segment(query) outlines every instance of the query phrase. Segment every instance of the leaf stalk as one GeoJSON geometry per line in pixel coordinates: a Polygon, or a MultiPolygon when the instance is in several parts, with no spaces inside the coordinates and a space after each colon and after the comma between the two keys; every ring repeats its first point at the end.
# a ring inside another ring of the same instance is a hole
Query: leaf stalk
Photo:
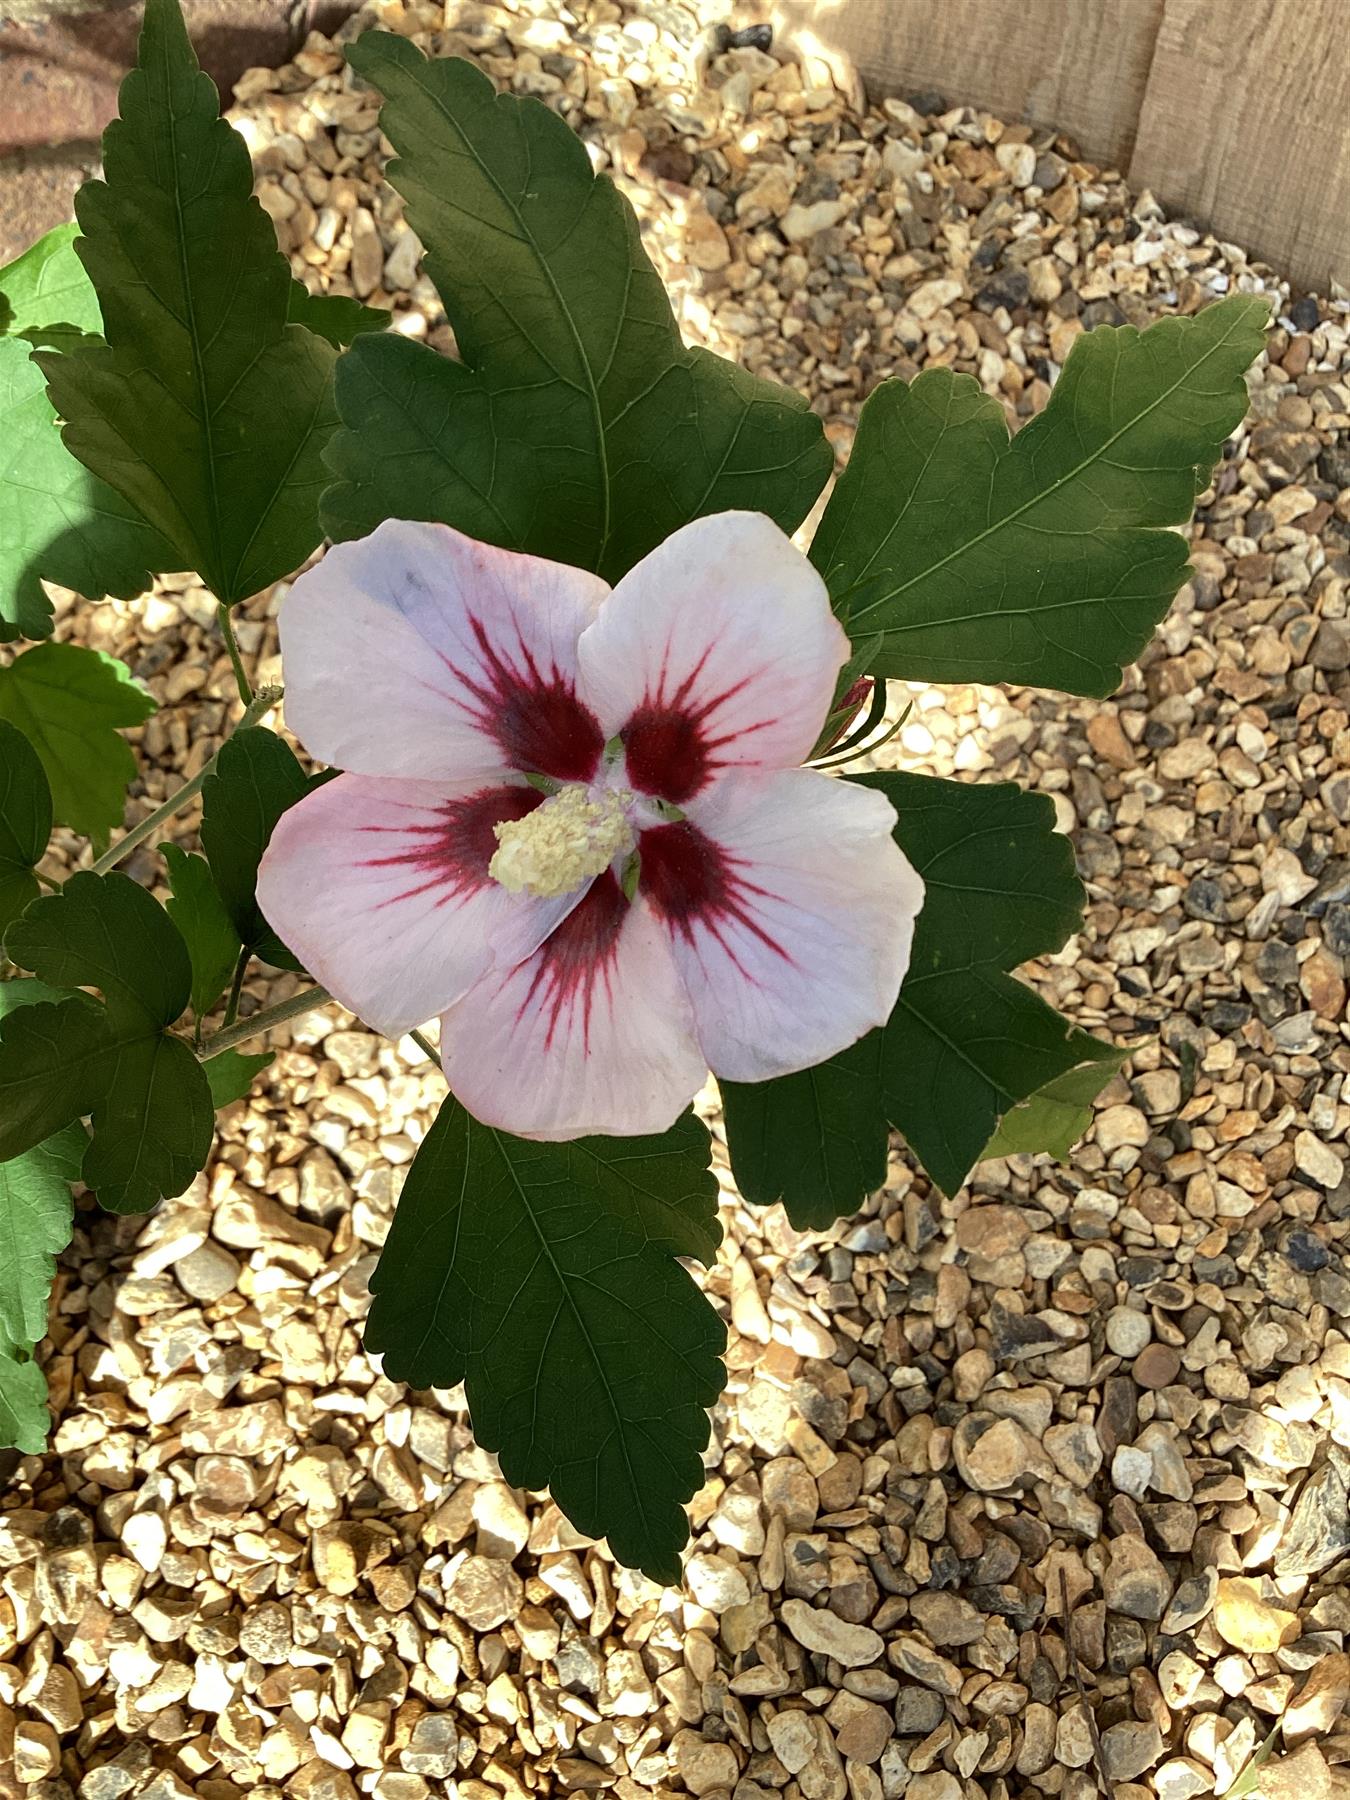
{"type": "Polygon", "coordinates": [[[221,600],[217,608],[218,623],[229,654],[241,702],[248,708],[254,698],[253,690],[244,666],[232,623],[229,604],[221,600]]]}
{"type": "Polygon", "coordinates": [[[209,1060],[271,1029],[318,1009],[332,1000],[332,996],[324,987],[316,986],[301,991],[287,999],[263,1010],[207,1039],[200,1053],[201,1061],[209,1060]]]}
{"type": "Polygon", "coordinates": [[[237,958],[222,1028],[230,1028],[236,1023],[244,979],[252,955],[247,945],[241,947],[237,958]]]}

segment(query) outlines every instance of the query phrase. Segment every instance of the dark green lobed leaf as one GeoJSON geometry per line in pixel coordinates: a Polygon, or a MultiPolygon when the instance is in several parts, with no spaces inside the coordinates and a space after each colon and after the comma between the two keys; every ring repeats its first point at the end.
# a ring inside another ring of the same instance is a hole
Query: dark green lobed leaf
{"type": "Polygon", "coordinates": [[[666,1582],[676,1580],[688,1526],[682,1507],[702,1483],[709,1408],[722,1388],[724,1327],[675,1258],[712,1259],[720,1237],[706,1132],[689,1114],[661,1138],[593,1138],[562,1144],[524,1142],[478,1124],[450,1097],[415,1158],[371,1287],[375,1300],[366,1331],[367,1348],[384,1354],[386,1371],[418,1387],[466,1385],[477,1442],[498,1454],[506,1480],[528,1489],[550,1485],[555,1500],[579,1530],[608,1539],[616,1558],[666,1582]]]}
{"type": "MultiPolygon", "coordinates": [[[[90,1112],[111,1079],[112,1050],[106,1012],[88,996],[76,995],[60,1001],[28,1004],[10,1011],[0,1026],[0,1165],[31,1151],[90,1112]]],[[[28,985],[8,982],[3,987],[28,985]]]]}
{"type": "Polygon", "coordinates": [[[204,786],[201,840],[217,887],[239,938],[253,953],[275,966],[297,971],[300,965],[264,919],[256,900],[257,869],[279,817],[307,793],[312,785],[290,748],[276,734],[261,726],[235,732],[222,746],[213,771],[204,786]]]}
{"type": "Polygon", "coordinates": [[[1055,832],[1049,799],[1008,786],[977,786],[907,773],[856,777],[886,794],[898,811],[897,840],[925,882],[926,895],[901,996],[886,1027],[821,1067],[765,1084],[729,1087],[726,1110],[729,1153],[741,1192],[756,1202],[783,1199],[795,1224],[805,1229],[853,1211],[884,1176],[887,1126],[902,1132],[938,1186],[949,1195],[958,1190],[981,1155],[1011,1153],[990,1143],[1005,1114],[1020,1150],[1061,1150],[1065,1131],[1083,1120],[1082,1108],[1108,1077],[1119,1053],[1079,1032],[1008,971],[1060,947],[1081,922],[1082,893],[1068,840],[1055,832]],[[1087,1077],[1069,1085],[1072,1113],[1063,1112],[1064,1078],[1090,1064],[1097,1084],[1086,1094],[1087,1077]],[[1044,1089],[1046,1100],[1012,1113],[1044,1089]]]}
{"type": "Polygon", "coordinates": [[[594,174],[584,147],[563,121],[535,100],[495,95],[489,79],[464,60],[427,61],[407,39],[371,31],[348,48],[349,60],[386,98],[381,124],[400,154],[388,173],[403,194],[456,335],[459,363],[395,335],[360,338],[338,367],[338,404],[345,426],[327,452],[337,483],[324,497],[324,520],[333,537],[362,536],[387,517],[439,519],[483,540],[591,568],[614,580],[679,525],[704,514],[741,506],[765,512],[790,531],[805,517],[830,472],[832,457],[819,421],[799,397],[700,350],[685,350],[662,285],[643,250],[635,216],[609,180],[594,174]]]}
{"type": "Polygon", "coordinates": [[[336,349],[342,349],[362,334],[386,330],[390,322],[390,314],[381,309],[369,307],[352,297],[339,294],[313,294],[300,281],[293,279],[289,292],[287,315],[288,323],[299,325],[323,338],[336,349]]]}
{"type": "Polygon", "coordinates": [[[888,1160],[888,1124],[881,1092],[882,1033],[874,1032],[839,1055],[799,1074],[759,1084],[720,1082],[728,1143],[740,1192],[752,1204],[769,1205],[781,1200],[792,1224],[799,1230],[823,1230],[857,1210],[865,1197],[885,1184],[888,1160]]]}
{"type": "Polygon", "coordinates": [[[215,1109],[207,1076],[188,1045],[177,1037],[159,1033],[121,1044],[112,1076],[91,1115],[92,1138],[83,1162],[82,1177],[107,1212],[137,1213],[151,1210],[161,1199],[182,1193],[206,1164],[213,1138],[215,1109]]]}
{"type": "Polygon", "coordinates": [[[1238,294],[1188,319],[1166,318],[1142,333],[1133,327],[1099,328],[1075,343],[1045,411],[1009,440],[1003,408],[970,377],[940,370],[880,385],[865,404],[849,463],[832,496],[810,551],[854,637],[883,634],[874,671],[928,681],[1016,682],[1099,696],[1112,691],[1159,621],[1188,571],[1186,542],[1167,528],[1188,522],[1200,483],[1248,408],[1244,372],[1261,351],[1270,308],[1263,298],[1238,294]]]}
{"type": "Polygon", "coordinates": [[[198,1021],[211,1012],[229,985],[242,945],[205,859],[168,842],[160,845],[172,891],[165,908],[187,947],[192,969],[191,1008],[198,1021]]]}
{"type": "Polygon", "coordinates": [[[897,838],[925,881],[926,902],[917,925],[911,963],[895,1014],[885,1031],[882,1082],[890,1122],[902,1132],[940,1188],[951,1194],[962,1184],[1008,1110],[1088,1056],[1065,1020],[1007,972],[1031,958],[1056,951],[1081,924],[1082,892],[1068,838],[1056,832],[1050,798],[1008,786],[976,786],[899,773],[859,778],[887,793],[899,815],[897,838]]]}
{"type": "Polygon", "coordinates": [[[112,1018],[137,1030],[155,1030],[175,1022],[189,1002],[191,971],[186,945],[163,908],[142,887],[120,872],[102,876],[84,870],[71,876],[56,893],[42,898],[9,932],[4,944],[10,959],[56,987],[92,986],[101,990],[112,1018]]]}
{"type": "Polygon", "coordinates": [[[165,1031],[184,1011],[191,988],[191,967],[187,947],[166,913],[146,891],[123,875],[80,872],[71,877],[56,894],[36,900],[6,936],[9,957],[54,987],[95,986],[104,994],[103,1005],[82,994],[54,1003],[23,1005],[9,1013],[0,1029],[0,1162],[25,1153],[77,1118],[91,1115],[92,1138],[84,1157],[82,1177],[108,1211],[140,1212],[183,1190],[204,1164],[210,1148],[214,1111],[208,1079],[187,1045],[165,1031]]]}
{"type": "Polygon", "coordinates": [[[53,823],[50,788],[39,757],[27,738],[15,727],[0,718],[0,940],[8,926],[41,891],[33,871],[45,852],[53,823]]]}
{"type": "Polygon", "coordinates": [[[38,357],[73,455],[117,492],[174,547],[170,566],[197,570],[218,598],[233,604],[294,569],[320,541],[316,502],[325,478],[320,451],[336,420],[330,387],[335,348],[322,336],[287,322],[292,280],[266,214],[253,196],[248,148],[219,114],[215,86],[198,68],[176,0],[147,0],[136,66],[121,85],[120,116],[104,134],[104,179],[87,183],[77,196],[78,250],[99,298],[107,342],[38,357]]]}

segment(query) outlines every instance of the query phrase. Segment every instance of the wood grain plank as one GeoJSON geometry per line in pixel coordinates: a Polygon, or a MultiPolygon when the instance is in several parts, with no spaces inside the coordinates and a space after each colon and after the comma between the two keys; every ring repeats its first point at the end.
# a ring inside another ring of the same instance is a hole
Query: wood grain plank
{"type": "Polygon", "coordinates": [[[1166,0],[1130,170],[1131,181],[1267,260],[1298,283],[1325,292],[1331,277],[1350,284],[1350,4],[1345,0],[1166,0]]]}
{"type": "Polygon", "coordinates": [[[1087,155],[1121,169],[1129,162],[1164,0],[780,0],[774,9],[775,22],[789,42],[827,54],[839,49],[852,58],[868,87],[883,94],[935,89],[952,104],[971,104],[1008,119],[1055,127],[1072,135],[1087,155]]]}

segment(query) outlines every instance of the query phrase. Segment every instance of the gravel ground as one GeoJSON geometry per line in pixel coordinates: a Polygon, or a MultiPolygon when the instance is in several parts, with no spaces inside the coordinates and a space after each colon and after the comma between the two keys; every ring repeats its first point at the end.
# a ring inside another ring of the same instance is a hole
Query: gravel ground
{"type": "MultiPolygon", "coordinates": [[[[364,14],[559,107],[632,192],[692,335],[808,390],[843,452],[861,399],[880,377],[943,363],[971,371],[1021,419],[1037,410],[1079,330],[1194,308],[1234,286],[1272,293],[1281,319],[1254,383],[1252,417],[1199,510],[1194,579],[1123,691],[1105,704],[976,688],[917,691],[898,751],[908,766],[1042,788],[1075,838],[1091,897],[1083,937],[1036,973],[1044,993],[1080,1023],[1138,1047],[1069,1167],[994,1162],[949,1203],[896,1150],[886,1191],[830,1235],[800,1235],[726,1191],[727,1250],[707,1286],[731,1323],[728,1396],[718,1408],[684,1589],[659,1591],[574,1534],[547,1500],[510,1491],[472,1441],[458,1394],[408,1394],[361,1354],[365,1287],[400,1181],[442,1090],[410,1045],[388,1046],[335,1011],[297,1024],[268,1081],[224,1118],[215,1162],[191,1193],[146,1222],[89,1217],[59,1276],[47,1367],[58,1412],[53,1455],[23,1462],[0,1519],[0,1796],[51,1797],[518,1800],[581,1791],[825,1800],[1188,1797],[1251,1791],[1240,1772],[1270,1739],[1258,1790],[1272,1800],[1350,1793],[1350,1516],[1350,1215],[1345,958],[1350,952],[1350,355],[1345,308],[1303,298],[1055,140],[921,95],[865,111],[813,69],[710,37],[713,16],[676,3],[446,9],[378,0],[364,14]]],[[[332,44],[314,38],[290,68],[246,79],[235,118],[255,149],[262,196],[300,272],[395,309],[399,330],[449,343],[380,161],[374,103],[347,82],[332,44]]],[[[209,755],[235,707],[201,589],[170,583],[137,605],[63,610],[60,630],[126,657],[159,697],[136,816],[209,755]]],[[[245,608],[245,650],[274,655],[273,595],[245,608]]]]}

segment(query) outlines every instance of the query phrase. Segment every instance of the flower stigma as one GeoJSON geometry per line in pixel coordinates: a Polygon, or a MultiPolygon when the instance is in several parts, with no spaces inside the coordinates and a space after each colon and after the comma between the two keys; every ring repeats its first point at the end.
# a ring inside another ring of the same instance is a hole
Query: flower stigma
{"type": "Polygon", "coordinates": [[[592,788],[570,783],[523,818],[497,823],[493,828],[499,846],[489,864],[489,875],[510,892],[523,892],[545,899],[567,895],[602,873],[617,857],[629,855],[636,847],[636,836],[628,814],[636,796],[622,788],[592,788]]]}

